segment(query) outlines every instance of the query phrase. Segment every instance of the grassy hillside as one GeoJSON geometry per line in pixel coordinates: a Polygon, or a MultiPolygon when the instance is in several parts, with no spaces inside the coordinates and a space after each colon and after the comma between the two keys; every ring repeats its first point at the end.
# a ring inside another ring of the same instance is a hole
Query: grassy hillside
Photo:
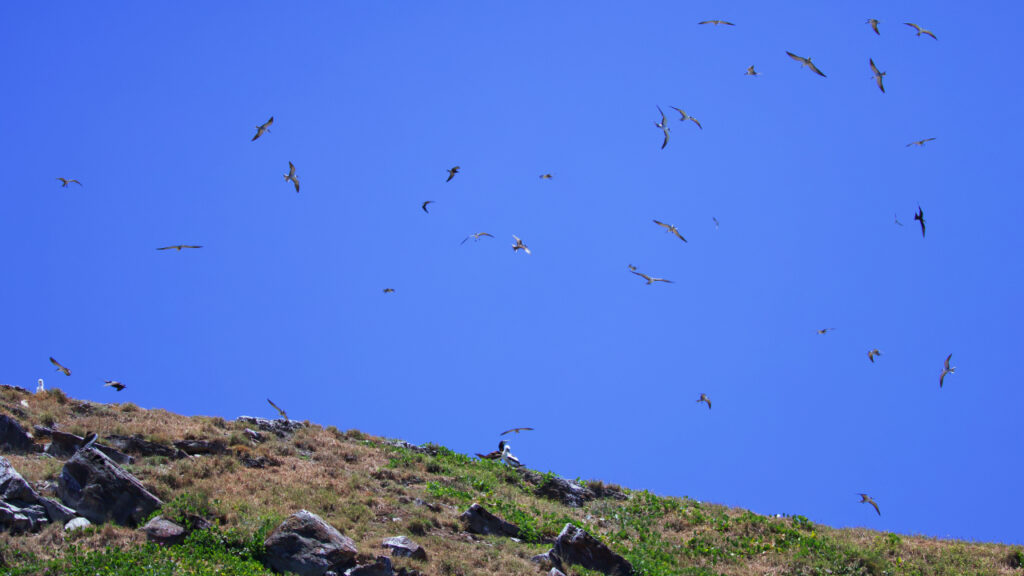
{"type": "MultiPolygon", "coordinates": [[[[81,435],[87,433],[134,435],[165,444],[184,439],[217,440],[226,446],[225,454],[172,460],[165,457],[138,458],[126,468],[167,504],[162,512],[174,518],[197,513],[216,520],[216,528],[195,532],[184,545],[164,549],[148,543],[139,530],[108,525],[67,534],[57,525],[32,535],[0,535],[0,545],[8,567],[0,573],[69,575],[126,574],[271,574],[260,561],[263,537],[287,515],[304,508],[319,515],[355,541],[366,561],[381,553],[382,538],[408,534],[428,551],[427,561],[395,558],[395,565],[431,575],[534,575],[541,572],[528,558],[550,549],[549,542],[567,522],[581,526],[628,559],[640,575],[762,575],[766,574],[963,575],[1024,574],[1020,547],[925,538],[853,529],[835,530],[802,517],[768,518],[741,509],[623,489],[627,499],[613,497],[620,489],[593,480],[587,485],[605,495],[575,509],[535,494],[550,475],[532,478],[495,462],[475,460],[436,445],[425,454],[360,432],[310,424],[284,439],[272,435],[257,445],[243,434],[244,424],[206,417],[184,417],[161,410],[144,410],[132,404],[99,404],[68,399],[59,389],[36,395],[0,388],[0,408],[29,428],[38,423],[81,435]],[[520,543],[508,538],[472,536],[465,533],[457,517],[474,501],[525,530],[520,543]]],[[[18,471],[35,486],[56,479],[63,461],[34,454],[7,456],[18,471]]],[[[571,566],[569,575],[589,573],[571,566]]]]}

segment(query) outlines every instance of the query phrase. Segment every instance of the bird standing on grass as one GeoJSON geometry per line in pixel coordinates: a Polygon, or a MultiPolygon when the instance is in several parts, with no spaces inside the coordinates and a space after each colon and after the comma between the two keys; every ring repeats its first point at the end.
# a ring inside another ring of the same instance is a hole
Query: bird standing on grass
{"type": "Polygon", "coordinates": [[[37,380],[37,384],[36,393],[37,394],[41,393],[45,391],[44,384],[44,380],[41,378],[37,380]]]}

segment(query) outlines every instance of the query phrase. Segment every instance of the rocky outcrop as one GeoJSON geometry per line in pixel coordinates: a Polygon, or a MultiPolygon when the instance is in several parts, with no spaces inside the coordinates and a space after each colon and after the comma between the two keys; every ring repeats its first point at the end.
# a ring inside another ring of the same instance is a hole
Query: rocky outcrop
{"type": "MultiPolygon", "coordinates": [[[[59,458],[70,458],[76,453],[83,443],[83,437],[73,434],[41,426],[35,426],[34,429],[40,437],[50,437],[51,441],[45,448],[46,453],[59,458]]],[[[92,445],[120,466],[133,463],[132,457],[110,446],[97,442],[92,445]]]]}
{"type": "Polygon", "coordinates": [[[477,534],[516,537],[520,535],[520,528],[493,515],[477,503],[475,503],[461,515],[460,519],[465,525],[467,530],[477,534]]]}
{"type": "Polygon", "coordinates": [[[218,439],[210,441],[206,440],[189,439],[174,442],[174,447],[189,455],[218,455],[227,452],[227,447],[224,441],[218,439]]]}
{"type": "Polygon", "coordinates": [[[146,440],[138,435],[133,436],[111,435],[104,437],[106,444],[120,451],[133,454],[140,457],[161,456],[173,459],[179,459],[187,457],[187,454],[183,451],[174,447],[146,440]]]}
{"type": "Polygon", "coordinates": [[[33,450],[34,446],[33,438],[18,421],[5,414],[0,414],[0,451],[8,453],[24,453],[33,450]]]}
{"type": "Polygon", "coordinates": [[[383,546],[391,549],[392,556],[408,557],[420,560],[426,560],[427,555],[423,547],[404,535],[388,538],[383,541],[383,546]]]}
{"type": "Polygon", "coordinates": [[[184,526],[178,524],[161,516],[156,516],[140,529],[147,535],[147,540],[166,546],[170,546],[179,544],[183,542],[188,534],[184,526]]]}
{"type": "Polygon", "coordinates": [[[92,447],[79,451],[64,465],[58,483],[58,494],[62,501],[82,516],[97,524],[113,521],[121,525],[136,526],[162,505],[160,499],[148,492],[139,480],[124,470],[102,452],[92,447]]]}
{"type": "Polygon", "coordinates": [[[262,431],[273,433],[279,437],[285,437],[297,430],[306,427],[305,423],[292,420],[275,419],[277,420],[246,416],[240,416],[236,421],[258,429],[262,431]]]}
{"type": "Polygon", "coordinates": [[[344,576],[394,576],[393,566],[390,558],[383,556],[378,556],[373,564],[360,565],[349,569],[344,572],[344,576]]]}
{"type": "Polygon", "coordinates": [[[595,570],[611,576],[630,576],[634,573],[631,564],[621,556],[613,552],[604,544],[585,531],[571,524],[566,524],[558,536],[552,549],[548,554],[552,557],[558,559],[562,565],[575,564],[590,570],[595,570]]]}
{"type": "Polygon", "coordinates": [[[526,471],[524,475],[527,481],[537,486],[534,491],[536,495],[558,501],[567,506],[574,507],[581,507],[586,502],[595,498],[595,493],[587,488],[563,478],[548,476],[526,471]]]}
{"type": "Polygon", "coordinates": [[[50,521],[62,524],[75,516],[75,512],[48,498],[39,496],[10,463],[6,458],[0,457],[0,531],[19,533],[37,530],[50,521]]]}
{"type": "Polygon", "coordinates": [[[301,510],[288,518],[269,535],[265,542],[268,563],[275,569],[282,572],[294,572],[302,576],[322,576],[329,570],[340,572],[355,565],[355,558],[358,553],[353,541],[328,524],[317,515],[305,510],[301,510]]]}

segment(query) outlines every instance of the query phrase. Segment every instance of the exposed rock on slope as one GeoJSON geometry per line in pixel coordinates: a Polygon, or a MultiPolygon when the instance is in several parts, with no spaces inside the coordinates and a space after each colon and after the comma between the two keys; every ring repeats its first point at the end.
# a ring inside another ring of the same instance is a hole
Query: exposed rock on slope
{"type": "Polygon", "coordinates": [[[87,448],[76,453],[64,466],[58,481],[58,494],[62,501],[82,516],[97,524],[112,521],[121,525],[136,526],[164,503],[146,489],[139,480],[124,470],[102,452],[93,448],[87,448]]]}

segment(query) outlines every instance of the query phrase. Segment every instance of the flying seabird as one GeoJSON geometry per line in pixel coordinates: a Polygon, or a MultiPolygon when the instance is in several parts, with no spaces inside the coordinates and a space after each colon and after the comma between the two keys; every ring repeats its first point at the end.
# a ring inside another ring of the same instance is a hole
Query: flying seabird
{"type": "Polygon", "coordinates": [[[922,233],[922,237],[925,237],[925,233],[926,225],[925,220],[923,216],[923,211],[919,205],[918,212],[914,216],[914,220],[920,221],[920,224],[922,233]]]}
{"type": "Polygon", "coordinates": [[[517,434],[522,431],[531,431],[535,429],[528,427],[519,427],[504,431],[499,435],[506,435],[513,432],[517,434]]]}
{"type": "Polygon", "coordinates": [[[668,127],[667,120],[664,113],[660,108],[660,106],[657,106],[659,113],[661,113],[661,121],[655,123],[655,126],[663,130],[664,136],[663,145],[662,143],[661,149],[664,149],[669,141],[670,134],[670,128],[668,127]]]}
{"type": "Polygon", "coordinates": [[[752,65],[747,68],[745,75],[756,76],[760,75],[760,73],[756,71],[754,65],[752,65]]]}
{"type": "Polygon", "coordinates": [[[454,177],[459,171],[460,170],[460,166],[455,166],[448,170],[448,177],[446,181],[446,182],[451,181],[454,177]]]}
{"type": "Polygon", "coordinates": [[[719,223],[716,217],[712,217],[712,219],[715,225],[716,230],[720,229],[719,228],[719,223]]]}
{"type": "Polygon", "coordinates": [[[823,329],[817,330],[817,334],[822,335],[835,329],[833,328],[825,328],[823,329]]]}
{"type": "Polygon", "coordinates": [[[296,170],[292,162],[289,161],[289,173],[284,176],[285,181],[289,181],[293,182],[296,191],[298,194],[300,185],[298,180],[295,174],[296,170]]]}
{"type": "Polygon", "coordinates": [[[906,147],[917,146],[923,147],[925,143],[936,140],[935,136],[930,138],[927,138],[922,140],[914,141],[906,145],[906,147]]]}
{"type": "Polygon", "coordinates": [[[257,131],[251,141],[254,141],[264,134],[265,132],[269,132],[269,126],[273,124],[274,119],[272,115],[267,122],[261,125],[257,126],[257,131]]]}
{"type": "Polygon", "coordinates": [[[932,32],[928,30],[924,29],[918,25],[913,23],[905,22],[904,24],[909,26],[913,28],[917,31],[917,36],[922,36],[920,35],[925,34],[937,40],[936,35],[932,32]]]}
{"type": "Polygon", "coordinates": [[[734,26],[734,23],[727,21],[721,20],[715,19],[717,20],[710,20],[704,21],[697,23],[700,25],[712,24],[716,26],[720,25],[734,26]]]}
{"type": "Polygon", "coordinates": [[[65,367],[52,357],[49,358],[51,363],[57,367],[57,371],[61,371],[67,376],[71,376],[71,370],[65,367]]]}
{"type": "Polygon", "coordinates": [[[123,390],[126,386],[121,383],[122,382],[116,381],[104,380],[105,383],[104,386],[112,387],[119,392],[123,390]]]}
{"type": "Polygon", "coordinates": [[[873,59],[869,58],[869,63],[874,75],[874,79],[875,79],[878,86],[883,93],[885,93],[883,82],[883,78],[886,74],[886,72],[880,72],[873,61],[873,59]]]}
{"type": "Polygon", "coordinates": [[[874,358],[875,356],[879,356],[882,354],[877,348],[869,351],[868,354],[869,359],[873,364],[874,362],[874,358]]]}
{"type": "Polygon", "coordinates": [[[36,394],[38,394],[45,391],[44,384],[44,380],[41,378],[36,381],[38,382],[36,390],[36,394]]]}
{"type": "Polygon", "coordinates": [[[155,250],[167,250],[174,249],[180,251],[183,249],[198,249],[203,247],[200,245],[172,245],[170,246],[160,247],[155,250]]]}
{"type": "Polygon", "coordinates": [[[700,123],[696,118],[691,116],[686,113],[682,109],[672,106],[672,108],[681,114],[680,122],[684,122],[687,120],[692,120],[702,131],[702,127],[700,123]]]}
{"type": "Polygon", "coordinates": [[[82,186],[81,182],[80,182],[76,179],[68,179],[60,177],[56,178],[56,179],[62,182],[62,187],[68,187],[69,182],[70,183],[75,183],[79,185],[80,186],[82,186]]]}
{"type": "Polygon", "coordinates": [[[688,241],[681,235],[676,226],[664,223],[655,219],[654,218],[653,222],[660,226],[666,228],[666,231],[674,234],[685,243],[688,241]]]}
{"type": "Polygon", "coordinates": [[[947,374],[955,373],[955,367],[950,367],[950,361],[952,354],[949,354],[944,362],[944,368],[940,376],[940,389],[943,385],[944,379],[947,374]]]}
{"type": "Polygon", "coordinates": [[[276,405],[273,401],[268,398],[267,397],[267,401],[280,415],[283,418],[287,421],[289,420],[287,415],[286,412],[276,405]]]}
{"type": "Polygon", "coordinates": [[[422,210],[427,213],[429,214],[429,210],[427,209],[427,205],[435,202],[433,200],[429,200],[424,202],[421,206],[422,210]]]}
{"type": "Polygon", "coordinates": [[[867,19],[866,23],[870,24],[876,35],[880,35],[879,29],[878,28],[879,20],[871,18],[873,19],[867,19]]]}
{"type": "Polygon", "coordinates": [[[484,236],[493,238],[494,236],[492,234],[484,232],[478,232],[466,237],[459,245],[463,244],[471,238],[475,241],[478,241],[480,237],[484,236]]]}
{"type": "Polygon", "coordinates": [[[822,72],[812,63],[811,58],[805,58],[794,54],[786,50],[787,55],[791,58],[797,61],[801,62],[802,66],[808,67],[814,72],[823,77],[827,76],[822,72]]]}
{"type": "Polygon", "coordinates": [[[894,214],[894,220],[895,224],[902,227],[902,226],[905,226],[899,221],[898,216],[897,214],[894,214]]]}
{"type": "Polygon", "coordinates": [[[512,235],[516,242],[513,246],[514,253],[520,250],[524,250],[526,254],[531,254],[530,250],[523,242],[518,236],[512,235]]]}
{"type": "Polygon", "coordinates": [[[701,393],[700,396],[697,401],[698,403],[702,402],[706,403],[709,409],[711,409],[711,402],[710,400],[705,393],[701,393]]]}
{"type": "Polygon", "coordinates": [[[550,173],[548,173],[546,174],[539,175],[540,179],[545,179],[549,180],[553,178],[553,175],[550,173]]]}
{"type": "Polygon", "coordinates": [[[395,289],[391,288],[384,288],[383,291],[383,293],[387,294],[388,293],[395,293],[395,289]]]}
{"type": "Polygon", "coordinates": [[[880,515],[880,511],[878,506],[876,502],[868,495],[863,493],[858,493],[861,498],[860,503],[867,503],[872,505],[876,511],[877,514],[880,515]]]}
{"type": "Polygon", "coordinates": [[[645,285],[650,285],[655,282],[673,283],[673,281],[662,278],[658,278],[652,277],[648,275],[637,271],[635,266],[629,265],[629,268],[632,273],[643,278],[647,281],[645,285]]]}

